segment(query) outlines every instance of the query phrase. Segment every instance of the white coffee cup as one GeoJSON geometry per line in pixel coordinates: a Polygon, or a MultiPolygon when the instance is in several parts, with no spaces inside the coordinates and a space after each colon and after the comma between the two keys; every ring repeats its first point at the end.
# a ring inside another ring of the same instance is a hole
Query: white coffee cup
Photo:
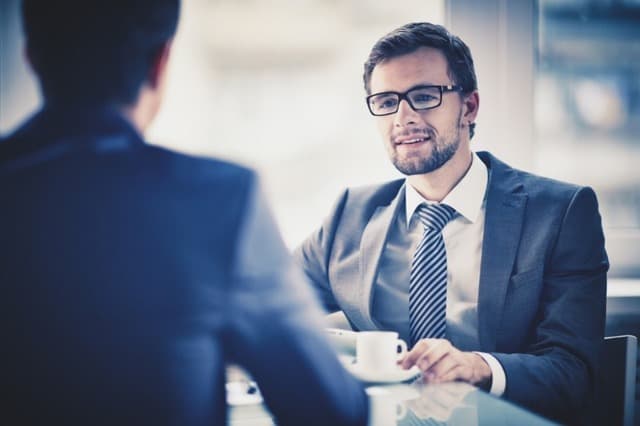
{"type": "Polygon", "coordinates": [[[397,360],[407,352],[407,346],[405,342],[398,338],[398,333],[390,331],[364,331],[358,333],[356,344],[356,361],[359,368],[365,371],[378,372],[387,372],[397,369],[397,360]],[[400,347],[400,352],[397,351],[400,347]]]}
{"type": "Polygon", "coordinates": [[[366,389],[369,400],[369,419],[368,426],[386,426],[397,425],[397,421],[405,417],[407,410],[404,404],[394,398],[392,394],[389,390],[382,387],[370,387],[366,389]]]}

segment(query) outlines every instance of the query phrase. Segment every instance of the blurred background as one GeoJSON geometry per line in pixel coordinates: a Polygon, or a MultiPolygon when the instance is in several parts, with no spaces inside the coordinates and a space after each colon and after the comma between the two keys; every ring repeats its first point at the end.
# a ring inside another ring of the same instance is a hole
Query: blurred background
{"type": "MultiPolygon", "coordinates": [[[[399,176],[390,164],[363,99],[362,65],[372,44],[382,35],[406,22],[427,20],[445,25],[469,44],[476,62],[481,104],[473,146],[478,150],[486,149],[515,166],[559,179],[593,187],[598,194],[611,263],[608,308],[607,334],[640,332],[640,0],[401,0],[394,2],[359,0],[183,0],[182,17],[174,48],[166,103],[147,137],[154,143],[184,152],[225,157],[259,169],[287,243],[292,249],[323,220],[342,187],[377,182],[399,176]]],[[[18,0],[0,0],[0,134],[8,133],[42,103],[32,74],[24,60],[18,0]]]]}

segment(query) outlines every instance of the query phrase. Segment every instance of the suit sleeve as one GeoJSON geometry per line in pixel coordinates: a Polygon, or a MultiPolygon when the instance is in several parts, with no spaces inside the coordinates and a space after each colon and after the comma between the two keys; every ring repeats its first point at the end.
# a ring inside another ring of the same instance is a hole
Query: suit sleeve
{"type": "Polygon", "coordinates": [[[506,398],[531,408],[550,417],[565,421],[569,421],[585,408],[583,404],[587,399],[596,379],[597,358],[604,334],[606,295],[606,274],[609,265],[604,246],[604,237],[595,193],[589,188],[580,188],[574,194],[565,212],[557,238],[546,265],[534,342],[525,354],[493,353],[503,367],[506,374],[506,398]]]}
{"type": "Polygon", "coordinates": [[[339,198],[335,204],[329,216],[325,220],[319,229],[315,231],[295,250],[293,256],[296,263],[301,267],[313,286],[325,310],[331,313],[341,310],[335,299],[330,285],[328,267],[332,248],[337,226],[340,220],[348,195],[347,189],[339,198]]]}
{"type": "Polygon", "coordinates": [[[275,223],[259,187],[254,183],[245,212],[246,216],[240,232],[232,283],[230,290],[229,327],[226,340],[230,358],[247,369],[258,383],[266,403],[280,425],[366,425],[368,403],[363,388],[342,366],[325,336],[321,309],[303,272],[293,263],[276,227],[275,223]]]}

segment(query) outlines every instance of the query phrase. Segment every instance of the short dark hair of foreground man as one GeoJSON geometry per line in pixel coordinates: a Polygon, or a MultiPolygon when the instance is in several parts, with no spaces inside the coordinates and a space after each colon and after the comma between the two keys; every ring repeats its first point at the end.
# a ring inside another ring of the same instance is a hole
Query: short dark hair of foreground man
{"type": "Polygon", "coordinates": [[[0,228],[0,313],[2,400],[0,424],[132,424],[221,425],[226,423],[225,390],[225,363],[234,362],[246,368],[258,382],[268,406],[279,424],[366,424],[367,399],[360,385],[343,369],[323,335],[320,312],[301,272],[293,268],[253,171],[229,163],[184,155],[146,144],[141,136],[160,107],[172,38],[178,21],[179,0],[54,1],[25,0],[23,12],[29,58],[38,77],[45,100],[44,107],[5,140],[0,141],[0,193],[2,197],[0,228]]]}

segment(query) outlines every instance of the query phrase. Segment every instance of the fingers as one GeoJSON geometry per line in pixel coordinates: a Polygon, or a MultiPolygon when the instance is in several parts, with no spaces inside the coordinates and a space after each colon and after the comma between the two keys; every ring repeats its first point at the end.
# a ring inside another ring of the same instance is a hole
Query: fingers
{"type": "Polygon", "coordinates": [[[419,358],[422,353],[427,350],[428,344],[426,339],[421,339],[423,340],[418,341],[410,351],[406,353],[404,357],[400,361],[401,366],[405,369],[411,368],[416,362],[419,358]]]}
{"type": "Polygon", "coordinates": [[[473,376],[473,364],[469,358],[469,353],[461,352],[448,341],[444,339],[423,339],[417,343],[402,361],[402,367],[409,368],[416,364],[423,373],[424,379],[430,383],[439,383],[460,380],[470,382],[473,376]]]}
{"type": "Polygon", "coordinates": [[[401,364],[403,368],[408,369],[415,365],[417,365],[423,371],[436,362],[447,353],[451,345],[446,339],[423,339],[417,342],[402,360],[401,364]]]}
{"type": "Polygon", "coordinates": [[[453,347],[449,341],[442,339],[433,341],[427,350],[422,353],[416,362],[421,371],[432,377],[427,377],[427,379],[433,379],[437,374],[445,369],[452,368],[449,364],[450,360],[447,359],[453,347]]]}
{"type": "Polygon", "coordinates": [[[459,380],[468,381],[470,367],[464,364],[455,364],[453,367],[444,373],[438,376],[437,381],[440,382],[449,382],[459,380]]]}
{"type": "MultiPolygon", "coordinates": [[[[429,364],[419,361],[418,365],[423,372],[423,375],[428,382],[435,383],[439,383],[445,381],[444,379],[445,375],[451,375],[450,373],[457,370],[460,366],[459,362],[451,352],[448,352],[433,364],[429,364]]],[[[453,377],[451,380],[457,379],[459,377],[453,377]]]]}

